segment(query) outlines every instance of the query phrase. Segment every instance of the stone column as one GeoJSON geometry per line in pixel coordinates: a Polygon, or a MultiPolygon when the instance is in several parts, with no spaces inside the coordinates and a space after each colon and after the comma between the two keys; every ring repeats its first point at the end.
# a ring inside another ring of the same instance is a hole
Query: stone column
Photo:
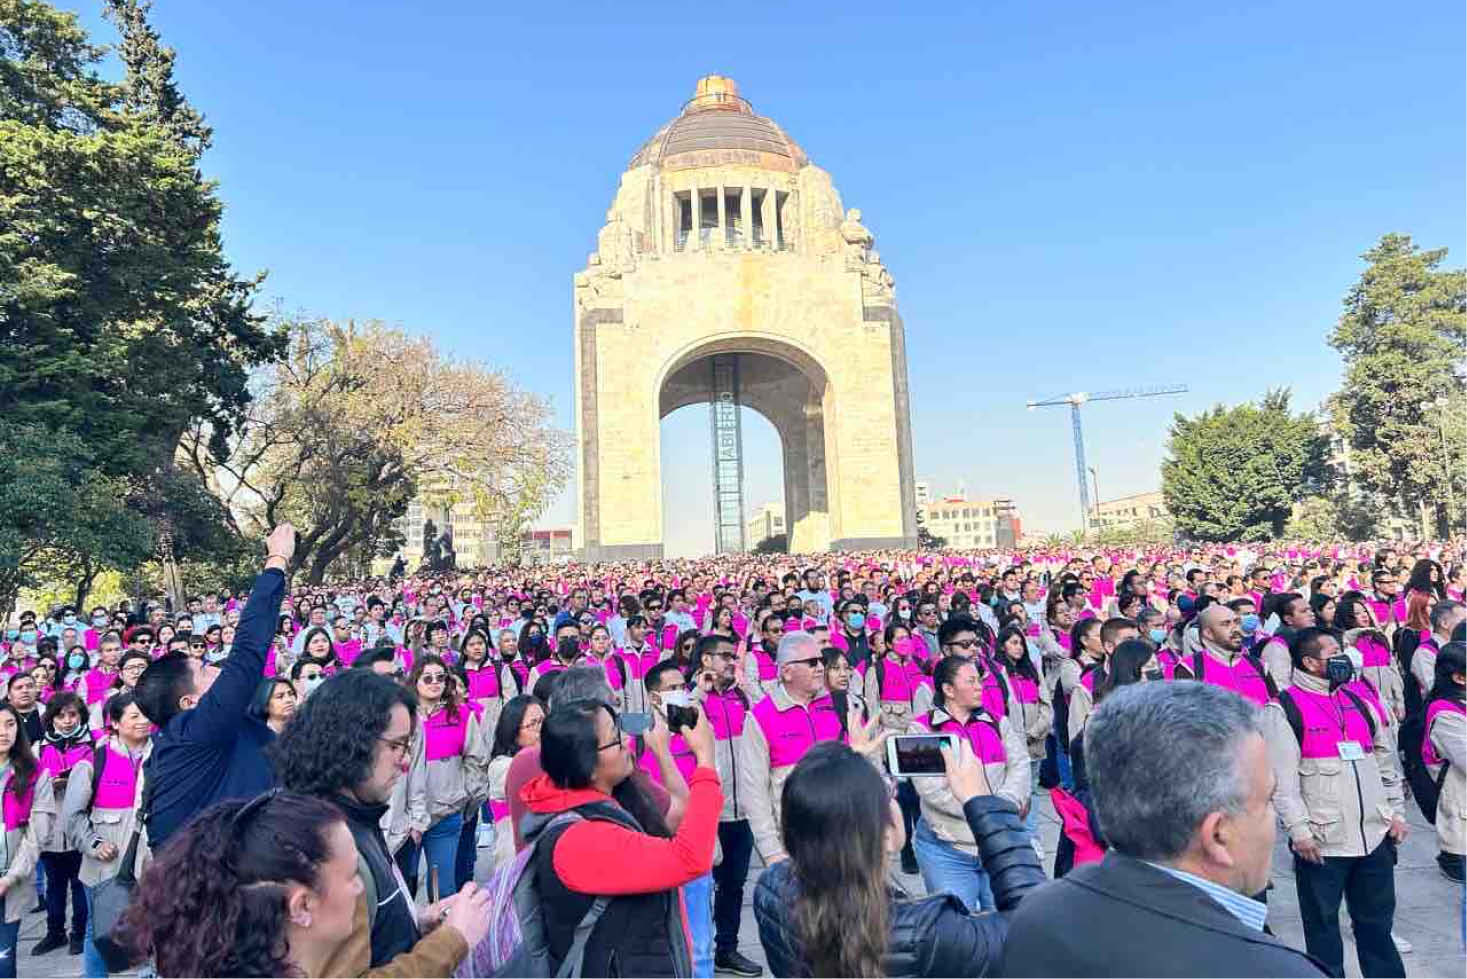
{"type": "Polygon", "coordinates": [[[700,244],[701,204],[698,186],[694,182],[690,187],[690,215],[691,227],[687,250],[692,251],[697,250],[700,244]]]}
{"type": "Polygon", "coordinates": [[[741,188],[741,218],[743,237],[742,246],[744,250],[752,249],[753,239],[752,202],[752,189],[749,185],[745,185],[741,188]]]}
{"type": "Polygon", "coordinates": [[[717,187],[716,213],[717,213],[716,250],[725,250],[727,245],[726,199],[724,186],[721,182],[717,187]]]}
{"type": "Polygon", "coordinates": [[[774,208],[777,194],[774,188],[766,188],[761,214],[763,221],[763,228],[767,245],[772,251],[776,245],[775,232],[774,208]]]}

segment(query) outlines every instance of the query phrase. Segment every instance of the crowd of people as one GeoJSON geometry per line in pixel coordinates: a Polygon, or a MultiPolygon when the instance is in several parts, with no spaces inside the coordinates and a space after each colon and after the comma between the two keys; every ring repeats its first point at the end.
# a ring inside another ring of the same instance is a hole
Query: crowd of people
{"type": "Polygon", "coordinates": [[[1461,885],[1467,842],[1467,721],[1463,701],[1466,544],[1220,545],[1103,551],[878,552],[479,569],[305,586],[288,581],[295,534],[285,525],[268,537],[266,565],[248,592],[201,595],[174,609],[159,601],[21,611],[3,635],[0,710],[0,976],[14,975],[21,917],[44,910],[47,930],[32,954],[67,948],[93,977],[143,961],[163,975],[495,975],[522,932],[543,934],[543,974],[758,977],[764,969],[740,951],[745,888],[752,887],[758,942],[774,975],[1345,975],[1339,908],[1346,905],[1363,976],[1405,976],[1394,923],[1395,857],[1412,803],[1435,825],[1440,873],[1461,885]],[[1274,836],[1286,832],[1305,939],[1302,951],[1276,940],[1266,925],[1274,836]],[[898,777],[888,769],[887,739],[912,734],[948,735],[943,774],[898,777]],[[1038,838],[1044,794],[1063,824],[1052,860],[1038,838]]]}

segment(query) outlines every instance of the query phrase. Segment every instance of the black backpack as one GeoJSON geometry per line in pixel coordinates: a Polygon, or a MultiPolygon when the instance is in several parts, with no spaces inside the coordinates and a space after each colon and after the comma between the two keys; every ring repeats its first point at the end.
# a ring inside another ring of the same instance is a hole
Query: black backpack
{"type": "MultiPolygon", "coordinates": [[[[1433,778],[1422,756],[1422,750],[1429,733],[1426,729],[1424,709],[1416,714],[1409,714],[1402,723],[1398,736],[1398,746],[1403,774],[1413,797],[1427,822],[1434,825],[1441,791],[1451,764],[1444,760],[1437,777],[1433,778]]],[[[1414,685],[1414,681],[1408,678],[1407,685],[1414,685]]]]}

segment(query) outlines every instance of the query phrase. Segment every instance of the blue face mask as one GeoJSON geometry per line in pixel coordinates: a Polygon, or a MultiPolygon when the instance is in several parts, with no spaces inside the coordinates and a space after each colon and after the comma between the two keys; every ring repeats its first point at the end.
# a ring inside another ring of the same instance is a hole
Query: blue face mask
{"type": "Polygon", "coordinates": [[[6,629],[6,639],[12,642],[16,641],[19,637],[20,633],[19,629],[14,628],[6,629]]]}
{"type": "Polygon", "coordinates": [[[1260,617],[1254,613],[1248,613],[1241,617],[1241,626],[1245,634],[1251,635],[1257,631],[1261,624],[1260,617]]]}
{"type": "Polygon", "coordinates": [[[83,654],[76,653],[68,655],[67,664],[71,670],[82,670],[87,664],[87,657],[83,654]]]}
{"type": "Polygon", "coordinates": [[[1158,628],[1151,628],[1149,631],[1149,637],[1155,644],[1160,645],[1165,641],[1166,635],[1165,630],[1158,628]]]}
{"type": "Polygon", "coordinates": [[[861,628],[865,622],[865,615],[860,612],[852,612],[847,614],[846,619],[848,625],[852,628],[861,628]]]}
{"type": "Polygon", "coordinates": [[[34,630],[22,630],[19,637],[21,643],[31,645],[35,643],[37,639],[37,632],[34,630]]]}

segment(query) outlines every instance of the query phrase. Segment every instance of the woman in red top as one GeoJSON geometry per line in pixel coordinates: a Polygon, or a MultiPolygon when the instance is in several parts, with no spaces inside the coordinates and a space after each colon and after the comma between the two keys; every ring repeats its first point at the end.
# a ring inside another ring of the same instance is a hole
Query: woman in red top
{"type": "Polygon", "coordinates": [[[715,766],[712,727],[700,705],[698,723],[682,732],[695,757],[686,810],[674,835],[651,802],[630,780],[635,760],[616,714],[601,701],[581,700],[559,705],[545,719],[541,737],[541,761],[546,773],[528,782],[520,793],[528,808],[527,839],[537,844],[531,864],[542,900],[552,966],[558,969],[572,947],[574,931],[599,898],[610,898],[584,945],[581,975],[691,975],[692,948],[678,889],[710,872],[723,798],[715,766]]]}

